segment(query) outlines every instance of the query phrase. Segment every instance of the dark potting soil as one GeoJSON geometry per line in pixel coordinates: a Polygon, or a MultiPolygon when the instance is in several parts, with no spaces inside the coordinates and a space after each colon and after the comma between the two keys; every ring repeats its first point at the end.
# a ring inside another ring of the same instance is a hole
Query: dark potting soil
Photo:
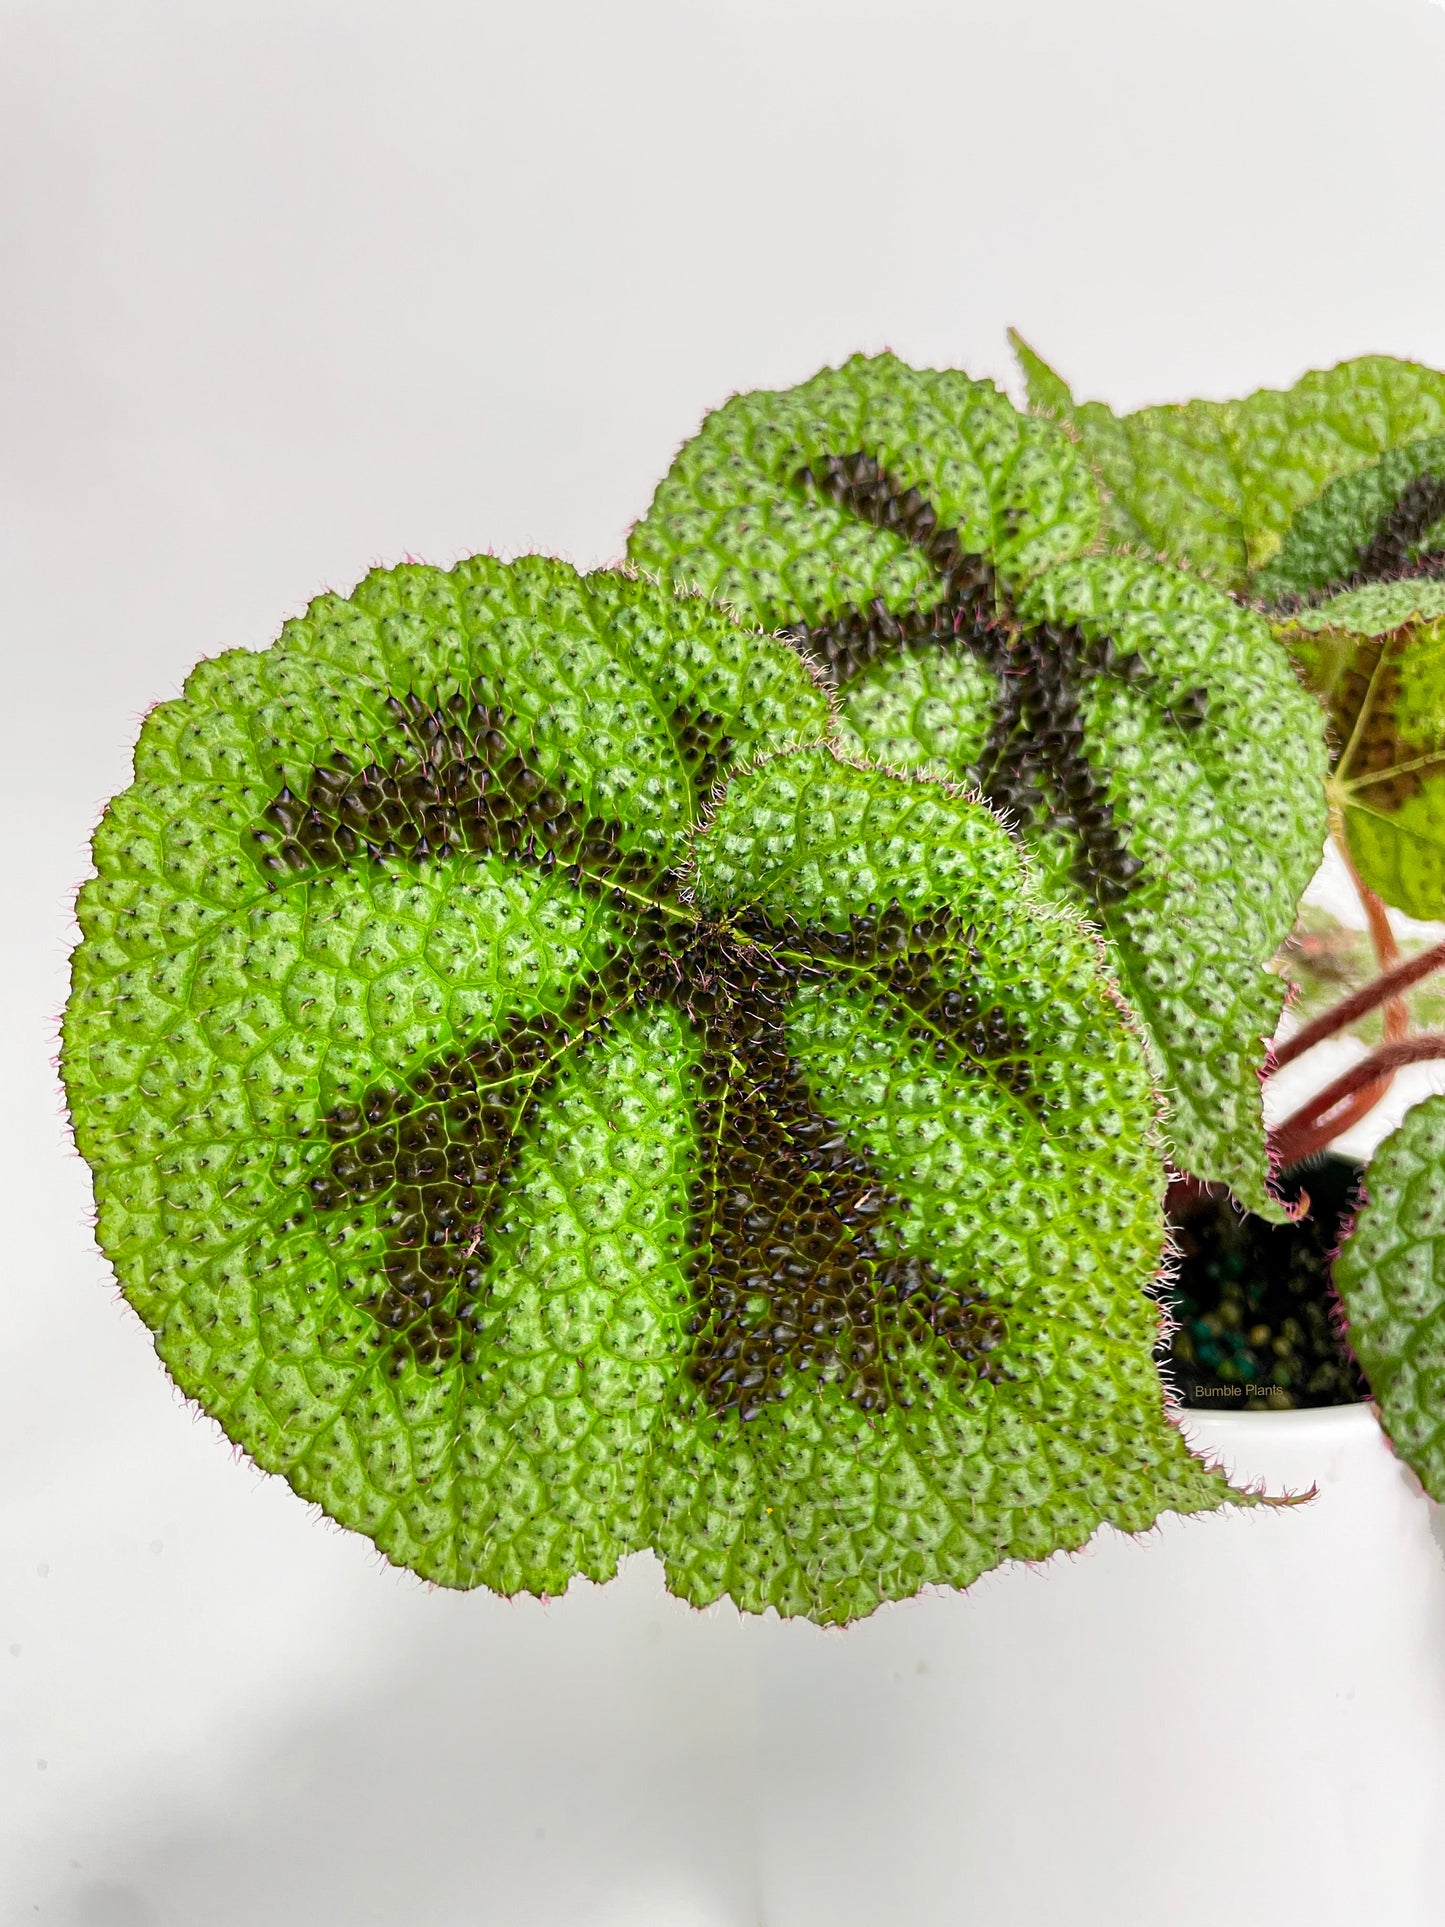
{"type": "Polygon", "coordinates": [[[1291,1202],[1307,1191],[1310,1211],[1299,1223],[1275,1225],[1237,1209],[1229,1200],[1196,1195],[1169,1210],[1181,1261],[1167,1299],[1179,1326],[1160,1356],[1186,1405],[1214,1410],[1283,1409],[1349,1404],[1371,1396],[1362,1372],[1337,1334],[1338,1316],[1331,1280],[1331,1260],[1358,1202],[1361,1167],[1334,1157],[1286,1173],[1277,1187],[1291,1202]]]}

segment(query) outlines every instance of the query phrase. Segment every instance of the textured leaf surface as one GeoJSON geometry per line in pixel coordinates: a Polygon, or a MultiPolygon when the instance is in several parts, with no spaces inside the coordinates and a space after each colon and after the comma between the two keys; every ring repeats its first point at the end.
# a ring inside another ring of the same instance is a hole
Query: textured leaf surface
{"type": "Polygon", "coordinates": [[[553,1594],[651,1544],[682,1596],[843,1621],[929,1582],[962,1585],[999,1561],[1081,1544],[1104,1519],[1140,1530],[1164,1508],[1207,1509],[1231,1496],[1169,1423],[1151,1357],[1162,1230],[1150,1073],[1088,935],[1071,915],[1037,901],[1016,847],[988,811],[934,784],[854,769],[814,743],[827,725],[827,702],[794,652],[737,628],[711,605],[626,578],[477,558],[448,573],[408,566],[316,603],[271,650],[208,661],[143,727],[133,784],[98,829],[63,1049],[77,1138],[95,1173],[101,1240],[173,1375],[255,1459],[404,1565],[444,1584],[553,1594]],[[709,829],[708,800],[735,770],[709,829]]]}
{"type": "MultiPolygon", "coordinates": [[[[1367,593],[1362,588],[1301,616],[1278,631],[1328,705],[1336,752],[1331,784],[1341,810],[1351,855],[1364,881],[1389,903],[1425,921],[1445,916],[1445,613],[1372,633],[1325,625],[1326,612],[1344,613],[1363,623],[1370,618],[1357,599],[1367,593]]],[[[1408,584],[1412,590],[1445,588],[1445,583],[1408,584]]],[[[1407,584],[1378,585],[1381,593],[1407,584]]]]}
{"type": "Polygon", "coordinates": [[[1354,586],[1400,579],[1432,579],[1437,588],[1445,566],[1445,436],[1435,436],[1392,449],[1376,463],[1339,478],[1297,512],[1276,555],[1250,581],[1251,594],[1272,605],[1319,598],[1354,586]]]}
{"type": "Polygon", "coordinates": [[[1445,1099],[1435,1095],[1418,1105],[1374,1153],[1368,1173],[1368,1200],[1335,1265],[1333,1274],[1347,1314],[1350,1339],[1381,1409],[1383,1423],[1396,1448],[1435,1499],[1445,1503],[1445,1099]]]}
{"type": "Polygon", "coordinates": [[[640,566],[725,596],[753,620],[784,628],[838,686],[845,742],[897,766],[929,769],[977,787],[1022,828],[1056,889],[1099,915],[1112,938],[1125,991],[1150,1028],[1173,1102],[1171,1136],[1180,1164],[1268,1212],[1258,1070],[1285,991],[1262,967],[1286,935],[1325,836],[1321,718],[1261,619],[1207,586],[1148,562],[1090,557],[1097,529],[1097,493],[1078,452],[1058,429],[1021,417],[990,384],[910,368],[887,356],[854,360],[787,393],[742,395],[715,412],[679,456],[629,545],[640,566]]]}
{"type": "Polygon", "coordinates": [[[1386,900],[1420,918],[1445,914],[1445,435],[1394,448],[1376,463],[1336,480],[1296,515],[1278,555],[1252,579],[1251,592],[1290,616],[1277,631],[1330,707],[1337,755],[1332,785],[1353,859],[1365,882],[1386,900]]]}
{"type": "Polygon", "coordinates": [[[1020,579],[1091,546],[1100,522],[1097,493],[1085,464],[1054,429],[1020,414],[994,386],[951,371],[915,370],[891,355],[855,358],[791,390],[739,396],[708,417],[701,433],[681,449],[646,518],[633,530],[628,549],[637,565],[669,576],[686,567],[691,582],[767,627],[827,623],[845,609],[865,609],[875,597],[898,609],[928,611],[947,602],[937,563],[882,501],[880,527],[868,508],[833,485],[828,464],[860,450],[906,489],[920,490],[941,538],[956,536],[957,553],[988,555],[1002,574],[1020,579]],[[816,480],[800,482],[801,471],[817,466],[816,480]]]}
{"type": "Polygon", "coordinates": [[[1366,638],[1380,637],[1414,619],[1445,615],[1445,581],[1422,576],[1366,583],[1296,612],[1280,632],[1298,658],[1300,654],[1296,631],[1307,633],[1334,630],[1366,638]]]}
{"type": "Polygon", "coordinates": [[[1120,416],[1100,402],[1077,403],[1062,379],[1014,335],[1033,408],[1068,425],[1104,486],[1110,544],[1144,548],[1206,575],[1226,588],[1240,589],[1273,559],[1297,513],[1336,479],[1376,465],[1388,450],[1445,433],[1445,374],[1412,362],[1371,355],[1307,374],[1289,390],[1261,390],[1240,400],[1156,406],[1120,416]]]}

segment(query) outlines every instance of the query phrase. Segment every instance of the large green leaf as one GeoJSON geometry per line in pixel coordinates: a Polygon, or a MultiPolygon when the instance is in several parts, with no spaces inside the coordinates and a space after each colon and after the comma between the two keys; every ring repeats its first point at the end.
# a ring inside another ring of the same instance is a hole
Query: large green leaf
{"type": "Polygon", "coordinates": [[[1417,1105],[1374,1153],[1368,1173],[1368,1199],[1334,1266],[1334,1277],[1347,1314],[1350,1340],[1368,1378],[1391,1441],[1434,1498],[1445,1503],[1445,1098],[1434,1096],[1417,1105]]]}
{"type": "Polygon", "coordinates": [[[1289,390],[1262,390],[1233,402],[1198,401],[1150,407],[1120,417],[1101,402],[1076,402],[1063,380],[1016,336],[1012,336],[1034,409],[1067,425],[1102,482],[1107,504],[1107,536],[1112,545],[1145,550],[1198,571],[1227,588],[1240,589],[1275,556],[1297,513],[1337,478],[1374,466],[1389,449],[1445,433],[1445,374],[1408,361],[1370,355],[1307,374],[1289,390]]]}
{"type": "Polygon", "coordinates": [[[1207,585],[1145,561],[1094,557],[1099,499],[1084,460],[1060,429],[1020,415],[993,387],[953,372],[918,371],[889,356],[855,359],[790,391],[739,396],[711,415],[679,456],[629,543],[641,567],[725,597],[751,619],[784,629],[838,688],[843,739],[857,751],[975,785],[1024,832],[1055,890],[1085,906],[1106,925],[1125,992],[1148,1026],[1172,1098],[1171,1138],[1179,1163],[1202,1178],[1225,1181],[1253,1208],[1269,1212],[1258,1072],[1283,1002],[1284,984],[1262,968],[1285,937],[1325,837],[1322,719],[1262,620],[1207,585]]]}
{"type": "Polygon", "coordinates": [[[317,602],[270,650],[208,661],[143,726],[133,784],[105,813],[85,890],[63,1056],[77,1139],[95,1172],[100,1238],[174,1377],[262,1465],[399,1562],[442,1584],[550,1594],[650,1544],[683,1596],[843,1621],[932,1581],[961,1586],[1000,1561],[1080,1545],[1103,1520],[1138,1531],[1164,1510],[1215,1507],[1230,1488],[1184,1449],[1152,1363],[1162,1230],[1155,1096],[1143,1050],[1080,923],[1039,898],[1018,849],[988,811],[937,784],[852,768],[823,745],[827,700],[794,651],[738,628],[711,604],[626,577],[475,558],[446,573],[409,565],[317,602]]]}

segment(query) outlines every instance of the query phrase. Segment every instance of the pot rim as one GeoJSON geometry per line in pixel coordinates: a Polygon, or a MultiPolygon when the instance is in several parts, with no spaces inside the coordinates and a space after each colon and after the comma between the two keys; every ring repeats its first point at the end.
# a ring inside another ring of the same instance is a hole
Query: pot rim
{"type": "Polygon", "coordinates": [[[1346,1439],[1363,1435],[1367,1429],[1377,1429],[1380,1422],[1379,1409],[1373,1401],[1361,1401],[1345,1405],[1301,1409],[1229,1411],[1189,1407],[1180,1407],[1175,1416],[1185,1431],[1202,1430],[1206,1436],[1215,1431],[1241,1427],[1267,1429],[1276,1440],[1286,1435],[1297,1435],[1319,1443],[1336,1434],[1346,1439]]]}

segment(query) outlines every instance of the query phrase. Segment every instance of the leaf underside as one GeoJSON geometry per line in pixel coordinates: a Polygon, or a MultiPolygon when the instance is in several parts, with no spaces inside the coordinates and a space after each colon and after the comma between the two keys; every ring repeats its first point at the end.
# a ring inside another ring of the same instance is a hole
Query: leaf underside
{"type": "Polygon", "coordinates": [[[627,577],[476,558],[447,573],[408,565],[316,602],[270,650],[208,661],[143,725],[134,783],[105,813],[86,887],[62,1057],[78,1141],[95,1172],[101,1241],[175,1377],[260,1464],[428,1580],[550,1595],[651,1545],[680,1595],[843,1622],[930,1583],[962,1585],[999,1562],[1079,1545],[1106,1519],[1129,1530],[1233,1496],[1181,1443],[1152,1364],[1162,1231],[1151,1075],[1084,928],[1035,894],[1012,842],[986,810],[935,784],[852,768],[826,746],[827,699],[792,650],[745,632],[707,604],[627,577]]]}
{"type": "Polygon", "coordinates": [[[1436,1500],[1445,1502],[1445,1098],[1434,1096],[1417,1105],[1374,1153],[1368,1175],[1368,1199],[1336,1263],[1333,1274],[1347,1315],[1350,1339],[1367,1376],[1392,1443],[1436,1500]]]}
{"type": "Polygon", "coordinates": [[[882,358],[854,360],[790,391],[739,396],[714,413],[682,451],[628,545],[639,566],[729,600],[748,619],[786,632],[838,690],[843,741],[858,752],[974,786],[1023,833],[1054,891],[1099,918],[1109,935],[1124,992],[1147,1026],[1171,1101],[1170,1142],[1181,1167],[1228,1185],[1255,1210],[1277,1211],[1268,1194],[1258,1074],[1285,990],[1263,967],[1285,937],[1325,836],[1322,722],[1263,620],[1212,588],[1149,562],[1097,557],[1098,494],[1085,462],[1058,429],[1020,415],[991,385],[882,358]]]}
{"type": "Polygon", "coordinates": [[[1370,636],[1343,629],[1282,627],[1281,633],[1322,693],[1329,709],[1336,754],[1333,782],[1341,806],[1350,853],[1363,881],[1388,902],[1411,916],[1428,921],[1445,915],[1445,618],[1437,617],[1370,636]]]}

